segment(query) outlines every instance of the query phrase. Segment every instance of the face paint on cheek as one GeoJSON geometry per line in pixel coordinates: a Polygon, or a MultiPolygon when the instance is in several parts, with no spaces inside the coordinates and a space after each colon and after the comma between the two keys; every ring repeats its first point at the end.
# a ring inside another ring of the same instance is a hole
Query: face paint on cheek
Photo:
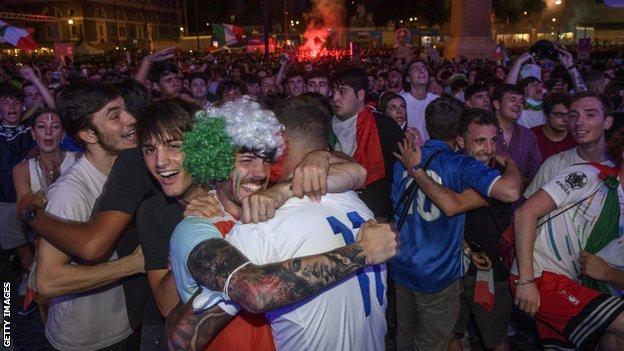
{"type": "Polygon", "coordinates": [[[235,169],[233,175],[232,180],[229,185],[232,188],[230,189],[231,195],[231,200],[238,203],[238,202],[243,200],[239,196],[240,191],[243,178],[240,171],[235,169]]]}

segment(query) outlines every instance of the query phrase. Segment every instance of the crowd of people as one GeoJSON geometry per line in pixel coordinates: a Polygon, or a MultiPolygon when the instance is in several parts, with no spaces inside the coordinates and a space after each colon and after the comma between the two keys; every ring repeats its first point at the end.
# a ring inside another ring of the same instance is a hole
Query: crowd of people
{"type": "Polygon", "coordinates": [[[38,311],[51,347],[58,350],[462,350],[465,336],[484,349],[508,350],[512,314],[536,325],[543,350],[624,350],[624,216],[620,216],[624,207],[624,59],[579,60],[561,47],[550,60],[520,51],[511,64],[485,59],[397,58],[391,50],[363,50],[355,58],[342,53],[305,61],[286,54],[263,57],[244,53],[184,53],[168,48],[143,55],[130,53],[60,63],[52,59],[6,60],[0,68],[0,246],[17,254],[22,268],[20,315],[38,311]]]}

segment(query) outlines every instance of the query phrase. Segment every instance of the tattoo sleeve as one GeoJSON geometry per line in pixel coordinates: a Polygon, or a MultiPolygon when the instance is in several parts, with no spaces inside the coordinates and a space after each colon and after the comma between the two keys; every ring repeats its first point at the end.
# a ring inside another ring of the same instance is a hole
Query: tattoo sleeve
{"type": "Polygon", "coordinates": [[[167,337],[167,349],[173,351],[202,350],[221,330],[233,317],[222,310],[219,306],[215,306],[199,314],[195,314],[192,308],[192,303],[197,294],[185,304],[180,303],[168,316],[166,325],[167,337]]]}
{"type": "MultiPolygon", "coordinates": [[[[365,255],[362,247],[357,242],[325,253],[292,259],[283,262],[259,266],[250,264],[242,268],[232,276],[227,292],[230,298],[246,310],[253,312],[261,312],[290,304],[314,294],[363,268],[366,264],[365,255]]],[[[232,271],[247,261],[246,257],[230,244],[223,240],[207,240],[196,247],[189,256],[187,266],[192,276],[203,286],[216,291],[222,291],[227,278],[232,271]]]]}

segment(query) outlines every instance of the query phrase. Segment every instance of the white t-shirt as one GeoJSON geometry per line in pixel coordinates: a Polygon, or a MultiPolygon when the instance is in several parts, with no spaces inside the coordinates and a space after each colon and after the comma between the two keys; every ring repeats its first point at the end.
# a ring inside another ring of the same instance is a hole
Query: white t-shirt
{"type": "Polygon", "coordinates": [[[400,94],[405,100],[406,104],[407,116],[407,120],[408,126],[417,128],[420,132],[424,142],[430,139],[429,135],[426,129],[425,112],[426,108],[430,102],[438,98],[438,95],[427,92],[425,99],[419,100],[413,97],[409,92],[404,91],[400,94]]]}
{"type": "Polygon", "coordinates": [[[344,121],[341,120],[335,116],[333,117],[332,122],[332,129],[338,140],[338,142],[334,148],[336,151],[340,151],[352,157],[357,147],[356,137],[357,139],[357,114],[355,116],[344,121]]]}
{"type": "MultiPolygon", "coordinates": [[[[56,349],[67,351],[87,351],[100,349],[114,344],[126,338],[133,332],[128,319],[123,289],[120,284],[116,283],[87,292],[61,296],[51,300],[45,330],[45,335],[52,346],[56,349]]],[[[69,168],[49,189],[46,211],[61,218],[81,222],[88,221],[95,202],[101,192],[107,177],[94,167],[86,157],[82,157],[69,168]]],[[[116,259],[118,255],[114,253],[110,260],[116,259]]]]}
{"type": "MultiPolygon", "coordinates": [[[[534,178],[523,194],[524,198],[529,198],[531,196],[558,173],[565,168],[573,165],[587,162],[578,155],[577,147],[576,147],[551,156],[543,162],[534,178]]],[[[613,168],[614,165],[612,161],[608,160],[601,163],[613,168]]]]}
{"type": "Polygon", "coordinates": [[[530,129],[531,128],[542,125],[546,123],[546,118],[542,110],[536,111],[532,110],[524,109],[521,113],[520,117],[519,117],[517,122],[518,124],[530,129]]]}
{"type": "MultiPolygon", "coordinates": [[[[534,272],[535,278],[541,276],[543,270],[561,274],[573,279],[578,279],[581,275],[580,265],[578,261],[579,253],[585,246],[602,210],[609,189],[598,176],[600,172],[594,167],[590,165],[575,165],[564,169],[550,181],[542,187],[555,202],[557,209],[539,220],[538,225],[545,223],[538,227],[534,250],[534,272]]],[[[624,215],[622,211],[624,207],[624,193],[621,186],[617,187],[620,206],[620,238],[613,241],[597,254],[609,264],[620,269],[624,269],[624,240],[622,236],[624,229],[624,215]]],[[[517,274],[517,269],[514,264],[512,271],[517,274]]]]}
{"type": "MultiPolygon", "coordinates": [[[[387,304],[385,300],[386,272],[385,264],[374,267],[368,267],[361,273],[299,303],[267,313],[278,350],[341,350],[348,351],[383,350],[386,331],[385,310],[387,304]]],[[[289,199],[276,213],[275,217],[267,222],[253,225],[236,225],[226,239],[239,249],[255,264],[267,264],[328,251],[352,242],[357,239],[358,229],[363,221],[373,218],[373,214],[353,191],[339,194],[327,194],[318,204],[306,199],[289,199]]]]}

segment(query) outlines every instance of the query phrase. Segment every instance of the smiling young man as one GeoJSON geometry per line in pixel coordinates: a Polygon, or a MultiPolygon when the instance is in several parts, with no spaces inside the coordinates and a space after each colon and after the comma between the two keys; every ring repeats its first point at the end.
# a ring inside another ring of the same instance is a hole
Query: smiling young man
{"type": "Polygon", "coordinates": [[[534,179],[523,194],[527,199],[563,169],[575,164],[591,162],[596,162],[611,166],[615,165],[607,153],[607,142],[605,134],[606,130],[610,129],[613,123],[612,111],[613,106],[610,100],[604,95],[595,96],[588,93],[581,93],[572,99],[568,113],[569,133],[577,144],[574,148],[555,154],[544,161],[534,179]]]}
{"type": "MultiPolygon", "coordinates": [[[[139,125],[138,132],[145,162],[151,174],[158,182],[162,190],[142,203],[137,213],[138,231],[145,254],[147,275],[161,313],[165,317],[179,301],[168,266],[169,239],[173,230],[182,219],[182,213],[194,197],[206,197],[206,192],[199,183],[193,183],[192,175],[184,167],[183,134],[191,131],[192,121],[190,114],[173,101],[162,101],[151,105],[147,108],[139,125]]],[[[277,145],[272,136],[281,134],[281,127],[268,111],[261,110],[257,104],[244,100],[236,104],[228,103],[220,110],[214,110],[213,115],[229,117],[228,131],[239,137],[233,137],[222,131],[222,136],[231,139],[237,151],[233,160],[228,160],[227,155],[209,152],[187,161],[192,165],[203,164],[220,170],[224,178],[218,181],[210,180],[216,185],[218,201],[210,200],[208,205],[221,215],[210,219],[225,237],[239,215],[244,199],[266,187],[270,177],[271,167],[277,155],[277,145]]],[[[240,350],[263,349],[273,349],[272,337],[266,321],[262,316],[244,313],[238,317],[210,344],[209,350],[218,350],[227,347],[240,350]],[[249,335],[245,338],[236,335],[249,335]]],[[[328,191],[334,191],[332,179],[337,178],[335,168],[350,174],[362,167],[352,163],[352,167],[334,166],[329,170],[328,191]]],[[[195,293],[198,284],[184,279],[185,286],[178,289],[184,303],[195,293]]],[[[215,150],[222,146],[218,141],[201,137],[202,141],[215,150]]],[[[292,197],[292,191],[282,185],[278,190],[285,198],[292,197]]],[[[201,119],[210,118],[205,114],[198,114],[200,120],[198,128],[202,128],[201,119]]],[[[263,217],[267,213],[262,213],[258,216],[263,217]]]]}
{"type": "Polygon", "coordinates": [[[497,148],[498,152],[507,155],[513,159],[519,169],[524,185],[528,184],[535,176],[542,161],[542,159],[535,136],[529,129],[522,126],[517,123],[519,117],[523,109],[524,99],[522,90],[516,86],[511,84],[501,84],[495,87],[492,96],[492,103],[494,108],[494,112],[499,121],[500,126],[499,137],[497,143],[497,148]]]}
{"type": "MultiPolygon", "coordinates": [[[[139,344],[140,336],[130,325],[124,290],[119,280],[143,272],[143,258],[141,252],[121,244],[108,258],[108,262],[88,266],[83,265],[42,238],[40,242],[37,264],[37,286],[40,293],[51,298],[45,332],[47,338],[55,349],[68,351],[79,349],[97,350],[107,348],[118,350],[135,350],[139,344]],[[122,250],[135,251],[129,255],[122,250]]],[[[122,150],[136,146],[135,118],[126,111],[124,101],[113,88],[97,83],[83,82],[73,84],[64,89],[58,102],[60,114],[67,131],[86,146],[85,155],[57,180],[48,193],[49,201],[46,207],[46,212],[64,219],[82,222],[88,219],[116,158],[122,150]]]]}

